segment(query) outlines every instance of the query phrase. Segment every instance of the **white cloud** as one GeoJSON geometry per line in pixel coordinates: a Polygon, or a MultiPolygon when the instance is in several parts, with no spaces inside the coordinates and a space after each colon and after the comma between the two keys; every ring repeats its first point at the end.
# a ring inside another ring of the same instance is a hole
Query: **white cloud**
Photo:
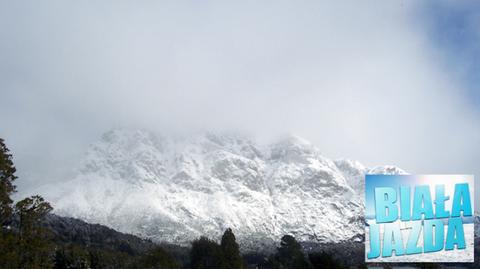
{"type": "Polygon", "coordinates": [[[373,2],[346,1],[342,3],[310,1],[300,3],[283,1],[261,2],[178,2],[61,2],[22,2],[2,1],[0,5],[0,87],[1,91],[0,110],[1,134],[10,144],[23,171],[48,175],[58,167],[69,166],[88,144],[104,131],[114,126],[130,125],[151,128],[166,132],[200,129],[240,129],[266,138],[289,132],[298,134],[314,142],[329,156],[354,158],[370,165],[389,163],[396,164],[409,171],[420,173],[478,173],[478,151],[480,128],[478,113],[464,96],[464,85],[442,65],[436,49],[414,16],[417,7],[413,1],[373,2]]]}

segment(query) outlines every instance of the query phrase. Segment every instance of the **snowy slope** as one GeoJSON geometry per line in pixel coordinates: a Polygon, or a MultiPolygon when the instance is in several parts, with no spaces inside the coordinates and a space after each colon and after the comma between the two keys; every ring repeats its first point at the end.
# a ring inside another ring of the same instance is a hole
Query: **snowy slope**
{"type": "Polygon", "coordinates": [[[231,135],[202,134],[179,138],[163,137],[147,131],[118,129],[108,132],[95,144],[90,147],[76,177],[59,185],[44,186],[39,192],[52,202],[56,214],[79,218],[89,222],[103,224],[123,232],[132,233],[158,241],[185,244],[202,235],[218,238],[225,228],[232,227],[243,249],[255,249],[266,246],[270,246],[285,234],[292,234],[301,241],[335,242],[347,240],[360,240],[363,230],[363,180],[365,173],[405,173],[395,166],[377,167],[370,169],[355,161],[345,160],[331,160],[322,156],[317,148],[303,139],[293,136],[269,145],[259,145],[247,138],[231,135]]]}

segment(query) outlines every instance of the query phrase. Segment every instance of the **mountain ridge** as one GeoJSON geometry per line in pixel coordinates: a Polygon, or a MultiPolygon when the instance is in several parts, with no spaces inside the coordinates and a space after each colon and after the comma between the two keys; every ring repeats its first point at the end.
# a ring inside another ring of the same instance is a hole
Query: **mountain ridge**
{"type": "Polygon", "coordinates": [[[247,137],[209,133],[184,137],[166,137],[142,130],[116,129],[104,134],[100,140],[89,148],[75,177],[57,186],[49,185],[37,191],[53,203],[56,214],[83,219],[89,222],[106,225],[122,232],[130,233],[159,242],[187,245],[190,241],[202,235],[217,237],[227,227],[234,228],[242,249],[252,249],[270,247],[284,234],[291,234],[304,242],[340,242],[350,240],[360,240],[363,233],[363,178],[366,173],[406,173],[396,166],[365,167],[357,161],[345,160],[332,160],[324,157],[316,147],[306,140],[293,135],[271,144],[260,145],[247,137]]]}

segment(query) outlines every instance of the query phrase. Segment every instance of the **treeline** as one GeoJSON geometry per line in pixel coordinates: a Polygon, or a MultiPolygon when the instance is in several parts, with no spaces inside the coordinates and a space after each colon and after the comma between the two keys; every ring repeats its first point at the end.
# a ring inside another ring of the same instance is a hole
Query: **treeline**
{"type": "MultiPolygon", "coordinates": [[[[281,238],[280,245],[277,249],[276,253],[267,258],[264,262],[259,264],[257,268],[266,269],[322,269],[326,268],[337,269],[349,268],[341,262],[333,257],[330,253],[324,252],[314,252],[307,254],[305,254],[299,242],[291,235],[286,235],[281,238]]],[[[364,268],[364,265],[361,265],[357,268],[364,268]]]]}
{"type": "MultiPolygon", "coordinates": [[[[85,235],[77,232],[71,237],[65,237],[55,233],[45,225],[44,220],[52,209],[51,205],[38,195],[23,199],[15,203],[11,197],[17,191],[14,183],[17,178],[15,174],[16,170],[10,152],[0,137],[0,268],[11,269],[33,269],[42,268],[65,269],[96,269],[125,268],[129,269],[148,268],[177,269],[181,268],[202,269],[244,269],[249,267],[241,254],[233,232],[230,228],[225,231],[219,243],[205,237],[201,237],[193,242],[188,254],[171,253],[163,248],[155,245],[139,252],[133,250],[129,244],[123,241],[119,243],[111,240],[91,240],[102,235],[98,233],[93,235],[85,235]]],[[[299,243],[291,236],[283,236],[277,253],[259,262],[255,267],[262,268],[296,269],[309,268],[342,268],[340,264],[329,255],[324,253],[312,254],[305,256],[299,243]]],[[[65,230],[74,230],[73,227],[64,227],[65,230]]],[[[69,223],[61,223],[65,226],[69,223]]]]}
{"type": "MultiPolygon", "coordinates": [[[[130,235],[122,234],[103,226],[88,224],[81,221],[49,215],[53,207],[40,196],[27,197],[15,203],[11,197],[16,190],[14,182],[17,178],[11,154],[0,137],[0,269],[156,269],[245,269],[249,268],[268,269],[321,269],[352,268],[347,266],[348,262],[340,262],[327,252],[305,253],[293,236],[287,235],[283,236],[275,253],[268,256],[258,255],[260,258],[252,262],[248,256],[242,256],[233,231],[227,228],[219,243],[205,236],[193,241],[190,249],[169,245],[162,247],[130,235]]],[[[358,268],[368,268],[363,264],[357,264],[358,268]]],[[[437,268],[433,265],[423,268],[437,268]]]]}
{"type": "MultiPolygon", "coordinates": [[[[78,269],[139,268],[153,268],[176,269],[181,267],[174,257],[162,248],[153,246],[142,253],[135,252],[128,243],[120,244],[116,248],[97,246],[93,247],[83,238],[75,238],[80,234],[77,234],[67,242],[61,240],[52,230],[47,229],[43,221],[52,208],[43,198],[37,195],[23,199],[15,203],[11,197],[17,191],[14,183],[17,178],[16,171],[11,155],[3,139],[0,138],[0,269],[41,269],[45,268],[62,269],[78,269]]],[[[111,241],[106,243],[117,243],[111,241]]],[[[65,227],[69,229],[73,227],[65,227]]]]}
{"type": "Polygon", "coordinates": [[[2,268],[47,268],[51,262],[50,258],[51,244],[47,238],[47,231],[38,224],[45,215],[52,210],[52,207],[39,196],[34,196],[23,199],[14,204],[11,196],[16,190],[14,182],[17,178],[15,174],[16,170],[13,164],[12,157],[2,138],[0,140],[0,225],[1,229],[0,234],[0,259],[2,268]]]}
{"type": "MultiPolygon", "coordinates": [[[[193,241],[188,255],[172,255],[163,248],[155,245],[141,252],[136,251],[126,242],[116,242],[109,238],[101,240],[96,239],[104,234],[105,230],[99,233],[88,235],[83,234],[72,227],[62,227],[66,230],[76,230],[74,235],[63,236],[55,233],[45,225],[44,220],[52,209],[51,205],[40,196],[27,197],[15,203],[11,197],[15,192],[16,169],[13,163],[12,157],[3,139],[0,138],[0,268],[11,269],[33,269],[42,268],[65,269],[151,268],[174,269],[184,268],[199,269],[243,269],[249,267],[241,255],[234,233],[231,229],[227,229],[224,233],[219,244],[213,240],[203,237],[193,241]]],[[[307,261],[299,245],[292,236],[284,236],[277,254],[264,260],[258,265],[262,268],[319,268],[311,265],[326,263],[329,269],[337,263],[324,254],[311,256],[307,261]]],[[[59,226],[73,226],[73,222],[64,222],[59,226]]]]}
{"type": "MultiPolygon", "coordinates": [[[[302,249],[302,246],[297,242],[293,236],[287,235],[283,236],[277,249],[276,253],[261,259],[252,264],[248,264],[245,259],[241,256],[235,237],[231,229],[227,229],[223,235],[220,244],[206,237],[202,237],[192,242],[190,254],[190,264],[189,268],[194,269],[244,269],[249,268],[270,269],[338,269],[349,268],[336,259],[330,254],[325,252],[316,252],[306,255],[302,249]]],[[[365,265],[360,265],[359,268],[366,268],[365,265]]]]}

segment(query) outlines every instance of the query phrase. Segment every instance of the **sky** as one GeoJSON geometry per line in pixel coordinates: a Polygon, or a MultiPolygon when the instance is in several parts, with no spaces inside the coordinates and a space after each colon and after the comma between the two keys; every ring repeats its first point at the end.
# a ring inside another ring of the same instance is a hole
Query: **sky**
{"type": "Polygon", "coordinates": [[[424,174],[480,174],[480,91],[476,88],[480,81],[480,4],[469,1],[261,1],[52,1],[0,1],[0,134],[12,151],[21,179],[16,183],[22,188],[66,178],[90,143],[112,128],[145,128],[165,134],[210,130],[246,132],[266,142],[284,134],[295,134],[311,141],[328,157],[356,159],[368,166],[394,164],[411,173],[424,174]]]}

